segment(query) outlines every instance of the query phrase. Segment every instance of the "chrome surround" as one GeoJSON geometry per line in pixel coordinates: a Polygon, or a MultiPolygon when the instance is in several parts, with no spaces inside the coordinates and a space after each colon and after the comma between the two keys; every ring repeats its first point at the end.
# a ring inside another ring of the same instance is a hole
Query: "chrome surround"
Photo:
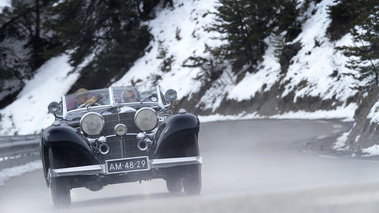
{"type": "MultiPolygon", "coordinates": [[[[99,164],[97,165],[83,166],[58,169],[49,169],[48,174],[49,179],[57,177],[69,176],[84,175],[107,175],[106,168],[106,164],[99,164]]],[[[169,158],[161,159],[149,159],[149,169],[166,168],[177,166],[182,166],[191,165],[202,164],[202,156],[196,156],[194,157],[169,158]]]]}
{"type": "Polygon", "coordinates": [[[80,121],[79,125],[80,123],[80,129],[87,135],[93,136],[98,135],[99,135],[104,127],[105,123],[103,116],[99,113],[95,112],[89,112],[85,114],[81,117],[80,121]],[[101,117],[101,124],[102,126],[100,131],[96,134],[89,134],[83,130],[83,125],[84,119],[88,116],[90,115],[95,115],[99,117],[100,119],[101,117]]]}
{"type": "Polygon", "coordinates": [[[171,103],[175,101],[176,99],[177,101],[177,92],[174,90],[173,89],[169,89],[169,91],[168,89],[164,95],[165,100],[171,103]]]}
{"type": "Polygon", "coordinates": [[[56,102],[53,102],[49,104],[48,107],[48,112],[53,114],[55,115],[59,113],[62,109],[61,105],[60,104],[56,102]]]}
{"type": "Polygon", "coordinates": [[[158,124],[158,119],[156,111],[154,109],[147,107],[143,107],[137,111],[134,118],[134,121],[138,128],[142,131],[146,132],[151,131],[156,128],[156,127],[158,124]],[[138,118],[140,114],[142,111],[146,111],[146,110],[151,112],[155,114],[155,119],[156,119],[154,123],[154,127],[149,129],[142,129],[139,125],[138,118]]]}
{"type": "Polygon", "coordinates": [[[127,134],[128,130],[126,126],[127,125],[125,125],[121,123],[119,124],[118,124],[114,127],[114,131],[116,135],[121,136],[123,136],[127,134]],[[120,129],[118,128],[122,128],[122,132],[123,132],[122,134],[118,134],[120,129]]]}
{"type": "Polygon", "coordinates": [[[110,146],[106,143],[102,143],[100,144],[98,149],[100,153],[104,155],[108,154],[110,150],[110,146]]]}
{"type": "Polygon", "coordinates": [[[150,170],[151,166],[148,156],[140,156],[138,157],[126,158],[127,159],[133,159],[146,158],[147,162],[147,168],[138,170],[122,171],[117,171],[109,173],[109,169],[110,169],[108,166],[108,162],[113,161],[124,160],[125,158],[117,159],[106,160],[105,169],[105,173],[108,174],[122,174],[134,172],[138,172],[150,170]]]}

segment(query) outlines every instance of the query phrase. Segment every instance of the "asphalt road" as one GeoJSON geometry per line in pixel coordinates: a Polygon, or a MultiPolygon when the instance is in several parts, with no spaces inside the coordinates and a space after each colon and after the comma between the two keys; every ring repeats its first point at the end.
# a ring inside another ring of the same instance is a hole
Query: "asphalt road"
{"type": "Polygon", "coordinates": [[[42,171],[37,171],[13,178],[0,187],[0,213],[15,213],[78,212],[82,213],[89,212],[93,213],[102,212],[142,212],[179,212],[183,213],[190,212],[274,212],[286,213],[323,212],[343,213],[356,212],[379,212],[379,161],[340,157],[311,150],[307,144],[314,143],[322,143],[325,138],[334,137],[348,131],[351,125],[334,120],[251,120],[245,121],[215,122],[202,124],[199,139],[203,160],[203,189],[201,194],[197,196],[187,196],[183,194],[172,195],[167,192],[165,182],[160,180],[138,183],[130,183],[108,186],[97,192],[92,192],[85,189],[75,189],[71,191],[72,197],[72,207],[68,210],[56,210],[51,201],[50,193],[43,180],[42,171]]]}

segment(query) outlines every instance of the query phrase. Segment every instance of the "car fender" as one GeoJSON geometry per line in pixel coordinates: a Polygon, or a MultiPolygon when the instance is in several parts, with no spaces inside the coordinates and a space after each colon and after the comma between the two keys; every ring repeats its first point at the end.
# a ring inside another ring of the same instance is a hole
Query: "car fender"
{"type": "Polygon", "coordinates": [[[74,128],[69,126],[51,126],[49,127],[43,131],[43,136],[42,134],[44,145],[44,146],[48,147],[59,148],[73,148],[78,149],[84,152],[91,152],[91,149],[88,140],[74,128]]]}
{"type": "Polygon", "coordinates": [[[177,137],[190,134],[195,134],[197,135],[200,130],[200,123],[198,117],[193,114],[189,113],[181,113],[169,117],[162,123],[157,131],[152,147],[153,151],[152,153],[154,158],[161,156],[163,152],[166,152],[165,147],[168,147],[172,143],[177,143],[177,140],[174,139],[177,137]]]}
{"type": "Polygon", "coordinates": [[[46,179],[47,172],[50,167],[49,163],[48,154],[48,150],[51,148],[59,150],[66,153],[67,156],[70,156],[71,159],[63,159],[62,160],[66,163],[67,167],[76,166],[71,163],[76,161],[72,158],[77,158],[76,160],[78,164],[83,164],[90,165],[99,164],[99,160],[95,158],[90,147],[89,143],[86,138],[81,135],[75,128],[68,126],[50,126],[43,131],[41,139],[40,148],[41,160],[42,160],[45,177],[46,179]]]}

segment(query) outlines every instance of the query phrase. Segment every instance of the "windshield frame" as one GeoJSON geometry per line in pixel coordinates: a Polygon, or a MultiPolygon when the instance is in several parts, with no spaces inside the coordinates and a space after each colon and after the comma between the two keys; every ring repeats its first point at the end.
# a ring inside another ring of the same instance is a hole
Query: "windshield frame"
{"type": "MultiPolygon", "coordinates": [[[[156,108],[165,109],[166,105],[163,95],[160,90],[159,86],[153,87],[148,87],[141,85],[143,86],[123,86],[111,87],[102,89],[88,90],[89,94],[99,92],[106,92],[106,96],[104,100],[106,104],[97,105],[81,108],[80,109],[76,108],[68,110],[68,106],[73,103],[68,103],[68,99],[72,99],[75,93],[64,95],[61,96],[62,112],[62,118],[65,119],[72,118],[70,119],[78,118],[90,111],[94,111],[100,113],[109,108],[126,106],[134,108],[149,107],[156,108]],[[138,93],[138,99],[133,102],[126,102],[122,99],[121,95],[121,91],[131,90],[130,89],[138,93]],[[149,99],[141,101],[154,94],[156,95],[156,101],[149,99]]],[[[96,98],[100,98],[99,96],[96,98]]],[[[100,102],[103,100],[102,98],[100,102]]]]}

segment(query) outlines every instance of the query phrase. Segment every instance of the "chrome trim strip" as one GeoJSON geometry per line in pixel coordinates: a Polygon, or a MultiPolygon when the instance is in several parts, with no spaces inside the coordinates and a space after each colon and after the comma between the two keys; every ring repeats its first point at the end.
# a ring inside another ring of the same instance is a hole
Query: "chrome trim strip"
{"type": "Polygon", "coordinates": [[[110,104],[111,106],[115,106],[115,102],[114,99],[115,97],[114,96],[113,87],[109,87],[108,89],[110,97],[110,104]]]}
{"type": "Polygon", "coordinates": [[[151,166],[151,168],[166,168],[176,166],[180,166],[198,164],[202,164],[202,157],[200,156],[196,156],[194,157],[188,157],[174,158],[158,159],[154,159],[150,160],[151,166]]]}
{"type": "Polygon", "coordinates": [[[63,109],[62,116],[65,120],[67,116],[67,111],[68,113],[67,109],[66,100],[64,95],[61,95],[62,105],[62,111],[63,109]]]}
{"type": "MultiPolygon", "coordinates": [[[[85,175],[90,175],[107,174],[106,171],[106,165],[104,164],[98,164],[100,165],[81,166],[77,167],[73,167],[58,169],[49,169],[49,173],[48,175],[49,179],[51,178],[68,176],[85,175]]],[[[149,161],[150,167],[150,169],[155,168],[166,168],[176,166],[182,166],[189,165],[202,164],[202,157],[200,156],[196,156],[194,157],[169,158],[163,159],[153,159],[149,161]]]]}
{"type": "Polygon", "coordinates": [[[103,165],[92,165],[88,166],[85,166],[73,167],[58,169],[53,169],[49,170],[50,172],[50,177],[60,177],[65,176],[84,175],[92,175],[101,174],[105,173],[105,166],[103,165]]]}

